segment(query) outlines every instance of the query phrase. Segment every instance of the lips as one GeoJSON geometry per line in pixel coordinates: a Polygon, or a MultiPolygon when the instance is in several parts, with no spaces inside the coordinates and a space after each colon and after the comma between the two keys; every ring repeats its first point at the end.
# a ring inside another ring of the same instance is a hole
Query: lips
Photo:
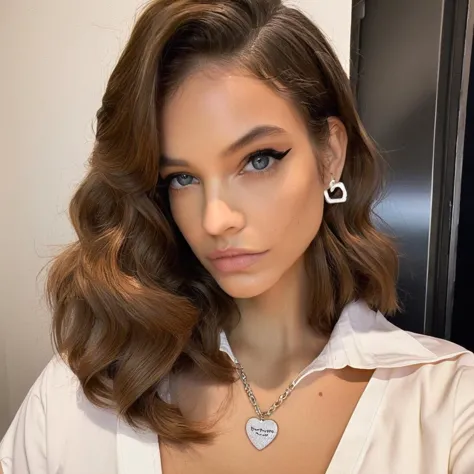
{"type": "Polygon", "coordinates": [[[223,273],[230,273],[242,271],[248,268],[260,260],[267,252],[256,252],[244,249],[227,249],[223,251],[216,251],[212,253],[208,257],[214,267],[219,271],[223,273]]]}

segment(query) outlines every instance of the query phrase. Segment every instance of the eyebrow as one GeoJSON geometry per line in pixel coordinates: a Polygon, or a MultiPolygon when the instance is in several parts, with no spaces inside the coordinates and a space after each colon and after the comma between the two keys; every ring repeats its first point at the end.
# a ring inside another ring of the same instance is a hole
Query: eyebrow
{"type": "MultiPolygon", "coordinates": [[[[229,155],[250,144],[254,141],[265,136],[285,134],[285,130],[277,126],[265,125],[261,125],[252,129],[229,146],[221,155],[229,155]]],[[[178,167],[182,166],[185,167],[190,165],[186,160],[173,158],[162,155],[161,160],[161,167],[178,167]]]]}

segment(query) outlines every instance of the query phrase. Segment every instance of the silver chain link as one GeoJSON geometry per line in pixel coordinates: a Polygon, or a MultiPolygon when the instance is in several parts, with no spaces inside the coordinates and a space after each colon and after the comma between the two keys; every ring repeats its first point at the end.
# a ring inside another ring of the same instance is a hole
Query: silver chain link
{"type": "Polygon", "coordinates": [[[276,402],[272,404],[270,408],[266,411],[262,412],[260,408],[253,392],[247,380],[247,377],[241,364],[236,361],[236,367],[239,373],[239,375],[243,383],[245,391],[248,396],[251,403],[254,408],[256,413],[260,420],[262,420],[266,417],[270,417],[282,404],[289,396],[292,392],[296,386],[296,379],[290,384],[283,394],[281,394],[276,402]]]}

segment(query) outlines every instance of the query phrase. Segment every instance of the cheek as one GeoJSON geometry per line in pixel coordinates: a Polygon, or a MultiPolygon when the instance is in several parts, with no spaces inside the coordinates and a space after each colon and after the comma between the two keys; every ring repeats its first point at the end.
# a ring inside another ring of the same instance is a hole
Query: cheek
{"type": "Polygon", "coordinates": [[[257,206],[258,212],[257,220],[260,224],[261,229],[266,233],[273,242],[291,246],[299,243],[310,242],[315,236],[320,226],[324,207],[324,190],[316,166],[302,166],[293,172],[287,173],[284,182],[278,186],[278,192],[273,193],[273,199],[267,200],[265,206],[257,206]]]}
{"type": "Polygon", "coordinates": [[[200,219],[199,203],[198,196],[190,190],[180,191],[174,195],[170,195],[170,203],[171,213],[176,224],[185,239],[194,251],[202,235],[202,229],[200,219]],[[190,196],[190,194],[194,194],[194,196],[190,196]]]}

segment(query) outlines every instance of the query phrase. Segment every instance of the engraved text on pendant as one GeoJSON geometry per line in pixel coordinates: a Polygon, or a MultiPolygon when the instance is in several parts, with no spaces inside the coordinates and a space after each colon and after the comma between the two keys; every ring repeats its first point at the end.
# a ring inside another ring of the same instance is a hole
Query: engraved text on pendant
{"type": "Polygon", "coordinates": [[[257,418],[251,418],[247,421],[246,428],[246,432],[248,437],[251,442],[258,450],[262,450],[270,444],[276,438],[278,431],[278,426],[276,422],[272,420],[261,420],[257,418]]]}

